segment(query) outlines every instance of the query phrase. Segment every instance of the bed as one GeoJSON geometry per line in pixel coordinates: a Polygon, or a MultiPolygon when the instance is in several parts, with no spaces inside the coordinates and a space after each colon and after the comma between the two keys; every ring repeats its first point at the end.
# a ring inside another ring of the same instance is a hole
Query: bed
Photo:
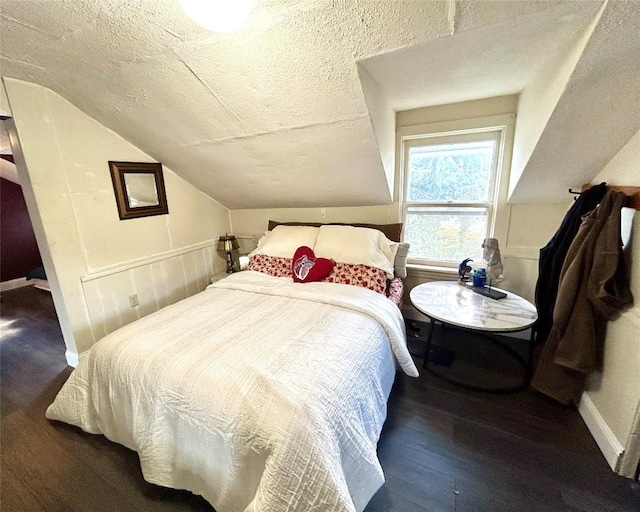
{"type": "MultiPolygon", "coordinates": [[[[233,274],[201,292],[124,327],[102,339],[89,350],[47,411],[47,418],[76,425],[86,432],[100,434],[137,452],[145,480],[158,485],[190,491],[207,499],[218,512],[250,511],[263,512],[361,511],[385,480],[375,450],[386,415],[386,402],[398,367],[410,376],[419,375],[407,350],[403,319],[397,306],[383,294],[366,287],[323,279],[304,282],[254,269],[233,274]]],[[[264,260],[266,253],[289,253],[294,245],[323,252],[319,237],[282,235],[280,247],[272,234],[287,230],[283,227],[268,232],[267,239],[252,255],[252,261],[264,260]]],[[[357,260],[348,246],[342,258],[357,260]]]]}

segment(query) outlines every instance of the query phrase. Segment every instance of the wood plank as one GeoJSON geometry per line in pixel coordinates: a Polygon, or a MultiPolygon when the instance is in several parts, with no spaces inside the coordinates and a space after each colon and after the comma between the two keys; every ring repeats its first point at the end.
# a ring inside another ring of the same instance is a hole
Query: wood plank
{"type": "Polygon", "coordinates": [[[29,486],[25,485],[21,479],[17,477],[9,467],[2,467],[0,474],[0,487],[2,491],[0,495],[0,510],[13,511],[48,512],[50,511],[43,507],[38,501],[32,492],[29,486]]]}
{"type": "MultiPolygon", "coordinates": [[[[625,193],[628,197],[627,201],[625,206],[640,211],[640,186],[625,186],[613,185],[607,184],[607,189],[619,192],[625,193]]],[[[587,190],[593,186],[593,184],[584,184],[581,189],[581,193],[587,190]]]]}
{"type": "MultiPolygon", "coordinates": [[[[45,510],[88,510],[89,504],[94,512],[119,510],[120,504],[129,500],[117,489],[98,477],[91,466],[84,464],[54,442],[48,433],[33,427],[33,423],[23,411],[17,411],[3,418],[2,431],[2,452],[0,456],[3,468],[8,468],[18,480],[15,485],[29,488],[37,501],[45,510]],[[77,492],[78,488],[84,491],[77,492]]],[[[143,510],[142,508],[130,507],[131,510],[143,510]]]]}

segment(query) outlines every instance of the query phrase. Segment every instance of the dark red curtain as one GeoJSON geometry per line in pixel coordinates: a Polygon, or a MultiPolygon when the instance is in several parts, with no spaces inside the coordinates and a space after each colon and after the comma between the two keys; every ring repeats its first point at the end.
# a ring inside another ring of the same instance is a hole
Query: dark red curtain
{"type": "Polygon", "coordinates": [[[27,273],[42,264],[33,229],[28,213],[21,186],[5,179],[0,177],[0,281],[6,281],[27,276],[27,273]]]}

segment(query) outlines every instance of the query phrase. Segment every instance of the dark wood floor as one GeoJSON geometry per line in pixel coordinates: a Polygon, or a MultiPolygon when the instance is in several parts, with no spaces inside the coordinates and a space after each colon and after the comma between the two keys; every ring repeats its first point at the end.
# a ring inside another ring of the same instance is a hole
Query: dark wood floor
{"type": "MultiPolygon", "coordinates": [[[[530,391],[494,396],[453,387],[426,373],[416,380],[399,374],[389,402],[389,412],[379,445],[379,455],[388,481],[368,505],[367,512],[426,511],[619,512],[640,510],[640,489],[637,483],[613,475],[574,408],[563,408],[530,391]]],[[[204,500],[189,493],[156,487],[143,481],[136,454],[101,437],[85,434],[74,428],[45,420],[43,413],[70,372],[64,360],[64,346],[49,294],[33,289],[21,289],[3,293],[1,307],[1,509],[8,511],[212,511],[204,500]]],[[[414,345],[422,340],[411,340],[414,345]]]]}

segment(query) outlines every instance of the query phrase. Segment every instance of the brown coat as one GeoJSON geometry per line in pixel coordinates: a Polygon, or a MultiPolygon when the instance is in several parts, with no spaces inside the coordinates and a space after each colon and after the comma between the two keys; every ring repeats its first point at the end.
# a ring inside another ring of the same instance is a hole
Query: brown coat
{"type": "Polygon", "coordinates": [[[626,198],[624,193],[609,191],[596,209],[584,217],[577,235],[570,247],[561,272],[558,293],[553,316],[553,327],[541,354],[532,383],[533,387],[564,404],[578,398],[583,388],[585,378],[596,366],[598,346],[604,342],[606,322],[614,318],[618,311],[634,301],[629,287],[628,272],[622,248],[620,232],[620,212],[626,198]]]}

